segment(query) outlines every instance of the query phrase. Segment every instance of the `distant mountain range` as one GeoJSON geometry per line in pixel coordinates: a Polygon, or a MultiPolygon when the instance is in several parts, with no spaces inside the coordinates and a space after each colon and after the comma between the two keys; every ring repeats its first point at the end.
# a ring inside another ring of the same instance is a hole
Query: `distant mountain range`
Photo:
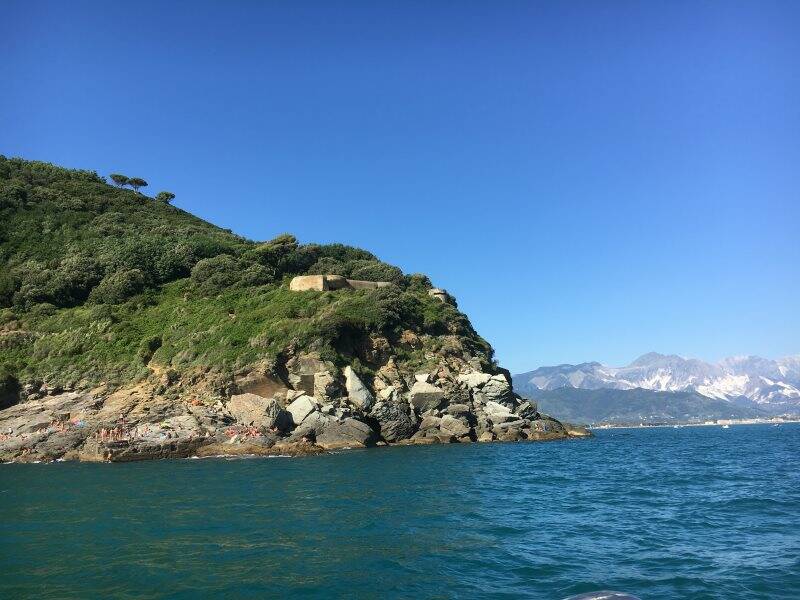
{"type": "Polygon", "coordinates": [[[622,367],[609,367],[596,362],[573,365],[567,364],[541,368],[514,376],[514,387],[521,393],[539,401],[541,408],[560,418],[589,422],[640,420],[703,420],[707,418],[736,418],[800,413],[800,355],[773,360],[752,356],[728,358],[716,363],[651,352],[622,367]],[[613,390],[626,393],[584,393],[598,390],[613,390]]]}

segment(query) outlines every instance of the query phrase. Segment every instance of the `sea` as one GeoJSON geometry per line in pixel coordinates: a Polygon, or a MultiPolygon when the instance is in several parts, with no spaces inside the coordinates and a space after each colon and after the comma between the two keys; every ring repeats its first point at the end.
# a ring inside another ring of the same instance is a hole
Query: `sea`
{"type": "Polygon", "coordinates": [[[542,443],[502,443],[379,448],[300,458],[191,459],[121,464],[0,464],[0,598],[513,598],[556,599],[600,589],[623,591],[644,599],[800,599],[800,424],[599,430],[593,439],[542,443]]]}

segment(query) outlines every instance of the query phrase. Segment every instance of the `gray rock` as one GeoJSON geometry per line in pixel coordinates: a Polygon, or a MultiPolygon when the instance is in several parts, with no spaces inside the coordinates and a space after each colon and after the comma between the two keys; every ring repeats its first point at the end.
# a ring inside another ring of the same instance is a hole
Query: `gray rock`
{"type": "Polygon", "coordinates": [[[435,409],[441,405],[445,395],[444,391],[436,386],[426,382],[417,380],[413,385],[410,392],[410,404],[419,412],[424,412],[428,410],[435,409]]]}
{"type": "Polygon", "coordinates": [[[468,387],[474,389],[480,388],[490,380],[492,376],[488,373],[476,372],[458,375],[457,380],[468,387]]]}
{"type": "Polygon", "coordinates": [[[269,399],[253,394],[248,393],[232,396],[227,405],[228,410],[237,421],[246,425],[268,428],[276,427],[281,430],[287,430],[291,424],[291,417],[274,398],[269,399]]]}
{"type": "Polygon", "coordinates": [[[314,374],[314,395],[323,400],[329,400],[338,397],[341,391],[340,385],[334,376],[334,375],[327,371],[323,371],[314,374]]]}
{"type": "Polygon", "coordinates": [[[513,396],[509,382],[503,375],[494,375],[485,383],[481,389],[482,393],[485,394],[488,400],[500,403],[513,403],[513,396]]]}
{"type": "Polygon", "coordinates": [[[347,418],[342,421],[334,421],[326,425],[322,432],[316,436],[316,443],[324,448],[332,449],[337,448],[370,446],[375,444],[379,440],[376,432],[366,424],[362,422],[351,418],[347,418]]]}
{"type": "Polygon", "coordinates": [[[518,441],[524,438],[524,436],[519,428],[511,427],[506,429],[502,429],[497,435],[497,439],[501,441],[518,441]]]}
{"type": "Polygon", "coordinates": [[[344,371],[346,382],[345,384],[349,402],[358,408],[363,411],[368,411],[374,403],[374,396],[365,386],[350,366],[348,365],[344,371]]]}
{"type": "Polygon", "coordinates": [[[449,414],[457,417],[469,415],[470,411],[469,407],[465,404],[451,404],[447,406],[446,411],[449,414]]]}
{"type": "Polygon", "coordinates": [[[459,419],[450,415],[446,415],[441,418],[440,430],[446,435],[451,435],[457,438],[462,438],[470,436],[470,428],[463,422],[459,419]]]}
{"type": "Polygon", "coordinates": [[[396,398],[399,393],[399,391],[397,387],[393,385],[389,385],[378,392],[378,399],[385,401],[396,401],[396,398]]]}
{"type": "Polygon", "coordinates": [[[378,421],[381,435],[386,441],[393,442],[408,438],[414,433],[415,428],[415,423],[407,413],[402,410],[401,406],[395,403],[379,401],[373,407],[370,415],[378,421]]]}
{"type": "Polygon", "coordinates": [[[304,395],[294,400],[291,404],[288,405],[286,410],[291,414],[292,421],[295,425],[299,425],[313,412],[317,411],[317,406],[311,397],[304,395]]]}
{"type": "Polygon", "coordinates": [[[524,427],[531,427],[531,422],[527,420],[523,419],[516,419],[516,420],[499,423],[494,426],[493,431],[497,433],[504,430],[511,429],[520,429],[524,427]]]}
{"type": "Polygon", "coordinates": [[[472,393],[473,404],[476,406],[482,406],[486,404],[489,400],[487,396],[481,391],[473,390],[472,393]]]}
{"type": "Polygon", "coordinates": [[[516,407],[515,411],[520,417],[532,420],[538,418],[537,406],[536,404],[526,400],[516,407]]]}
{"type": "Polygon", "coordinates": [[[491,418],[495,421],[495,417],[499,418],[510,415],[512,414],[510,409],[506,406],[502,404],[498,403],[494,401],[488,401],[483,407],[483,411],[491,418]]]}
{"type": "Polygon", "coordinates": [[[303,438],[316,439],[324,431],[326,427],[335,422],[335,419],[318,411],[311,411],[305,418],[299,426],[293,432],[286,441],[295,442],[303,438]]]}
{"type": "Polygon", "coordinates": [[[566,434],[566,430],[560,422],[549,418],[541,418],[536,420],[531,421],[530,426],[533,431],[566,434]]]}
{"type": "Polygon", "coordinates": [[[294,389],[308,395],[313,395],[315,391],[315,378],[314,374],[300,373],[302,374],[290,373],[288,376],[288,380],[294,389]]]}
{"type": "Polygon", "coordinates": [[[420,432],[428,429],[439,428],[442,419],[440,417],[432,415],[426,415],[422,420],[419,427],[420,432]]]}

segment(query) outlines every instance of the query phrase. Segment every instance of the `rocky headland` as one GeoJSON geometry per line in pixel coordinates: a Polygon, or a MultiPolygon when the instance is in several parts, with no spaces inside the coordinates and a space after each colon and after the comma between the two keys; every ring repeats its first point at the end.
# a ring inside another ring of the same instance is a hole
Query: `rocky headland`
{"type": "Polygon", "coordinates": [[[300,244],[291,234],[256,243],[219,228],[169,204],[174,195],[164,191],[153,198],[109,184],[95,173],[0,156],[0,461],[121,461],[219,455],[308,455],[326,451],[387,445],[553,440],[590,435],[585,429],[566,425],[538,412],[537,406],[514,392],[510,375],[495,362],[491,346],[478,335],[451,295],[433,285],[425,275],[408,275],[363,250],[340,244],[300,244]]]}

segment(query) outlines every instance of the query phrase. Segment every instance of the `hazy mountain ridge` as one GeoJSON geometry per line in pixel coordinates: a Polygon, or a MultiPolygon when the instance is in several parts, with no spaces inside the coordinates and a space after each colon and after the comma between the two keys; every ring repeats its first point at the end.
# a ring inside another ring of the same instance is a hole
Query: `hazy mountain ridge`
{"type": "Polygon", "coordinates": [[[639,388],[627,390],[605,388],[601,389],[587,389],[563,387],[552,390],[538,391],[532,394],[540,409],[563,419],[586,424],[605,423],[628,424],[648,424],[702,422],[710,420],[751,418],[765,416],[754,406],[741,406],[728,401],[706,397],[696,392],[670,392],[646,390],[639,388]]]}
{"type": "Polygon", "coordinates": [[[790,356],[775,360],[754,356],[739,356],[727,358],[717,363],[652,352],[642,356],[625,367],[611,367],[594,362],[571,365],[567,364],[541,368],[514,376],[515,386],[522,392],[535,397],[537,392],[554,390],[562,388],[634,390],[638,388],[657,392],[695,392],[707,398],[723,400],[741,407],[749,405],[763,413],[797,412],[800,408],[800,356],[790,356]]]}

